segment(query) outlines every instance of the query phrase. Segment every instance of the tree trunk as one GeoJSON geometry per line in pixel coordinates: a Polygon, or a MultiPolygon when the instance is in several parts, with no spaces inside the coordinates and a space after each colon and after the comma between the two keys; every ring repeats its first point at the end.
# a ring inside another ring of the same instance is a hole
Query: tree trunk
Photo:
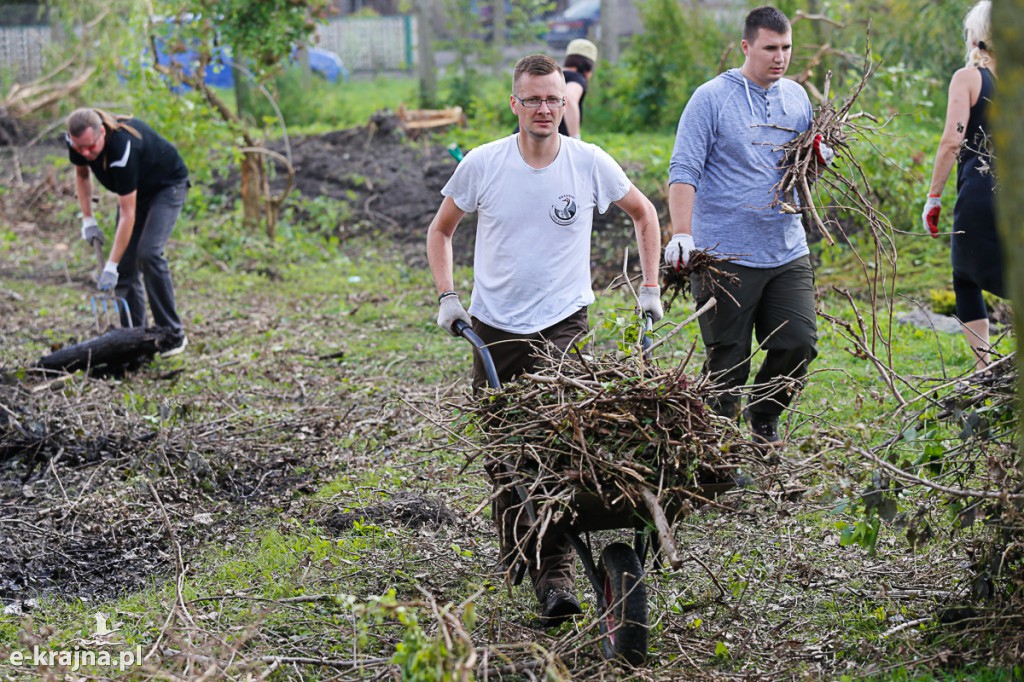
{"type": "MultiPolygon", "coordinates": [[[[1024,185],[1024,119],[1020,116],[1024,103],[1024,42],[1019,38],[1024,30],[1024,0],[1001,0],[992,4],[992,18],[993,40],[998,59],[998,76],[993,119],[995,150],[998,166],[998,188],[996,196],[997,215],[1003,253],[1006,284],[1013,303],[1017,346],[1017,369],[1019,378],[1024,338],[1024,280],[1016,266],[1024,264],[1024,223],[1019,219],[1024,213],[1024,195],[1018,189],[1024,185]]],[[[1018,381],[1018,399],[1024,404],[1024,382],[1018,381]]],[[[1024,454],[1024,437],[1020,449],[1024,454]]]]}
{"type": "Polygon", "coordinates": [[[506,42],[507,21],[506,10],[506,0],[492,0],[493,19],[492,24],[492,45],[499,58],[496,64],[496,72],[499,76],[503,75],[505,71],[504,54],[506,42]]]}
{"type": "Polygon", "coordinates": [[[417,70],[419,78],[419,91],[420,107],[425,108],[434,108],[437,104],[437,81],[433,42],[432,13],[432,5],[431,0],[416,0],[415,6],[417,33],[417,70]]]}
{"type": "Polygon", "coordinates": [[[36,364],[39,369],[73,372],[82,369],[89,370],[96,374],[117,373],[127,369],[140,366],[143,362],[150,360],[159,352],[170,347],[177,338],[177,334],[172,329],[163,327],[143,328],[114,328],[98,337],[62,348],[40,359],[36,364]]]}
{"type": "Polygon", "coordinates": [[[609,63],[614,64],[618,62],[619,50],[619,0],[600,0],[600,15],[599,19],[600,33],[599,39],[595,41],[600,44],[600,56],[609,63]]]}
{"type": "MultiPolygon", "coordinates": [[[[260,154],[253,152],[244,152],[241,165],[241,194],[243,209],[243,224],[249,228],[255,228],[259,226],[263,216],[263,206],[265,199],[263,191],[263,160],[260,154]]],[[[268,230],[273,230],[268,225],[268,230]]]]}

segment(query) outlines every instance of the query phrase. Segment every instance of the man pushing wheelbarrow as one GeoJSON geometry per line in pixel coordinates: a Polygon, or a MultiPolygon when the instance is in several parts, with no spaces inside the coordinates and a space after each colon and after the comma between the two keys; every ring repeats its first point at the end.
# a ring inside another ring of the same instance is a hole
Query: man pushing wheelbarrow
{"type": "MultiPolygon", "coordinates": [[[[445,197],[427,232],[428,261],[439,296],[438,325],[455,336],[457,322],[467,323],[489,348],[500,383],[534,369],[538,349],[547,342],[568,355],[588,332],[587,307],[594,301],[590,271],[590,239],[595,209],[602,213],[613,203],[623,209],[634,222],[643,276],[639,297],[640,309],[656,321],[663,316],[657,277],[660,258],[660,232],[656,210],[609,155],[596,146],[557,134],[565,101],[565,79],[558,64],[545,55],[529,55],[516,63],[509,106],[518,119],[520,132],[478,147],[467,154],[441,193],[445,197]],[[464,213],[478,212],[471,305],[467,313],[454,286],[452,236],[464,213]]],[[[546,533],[527,566],[540,606],[540,615],[545,625],[556,625],[581,612],[574,588],[574,551],[563,533],[546,533]]],[[[515,547],[504,546],[510,523],[529,523],[523,515],[509,511],[521,505],[505,486],[498,486],[494,511],[503,553],[512,553],[515,547]]],[[[473,386],[478,390],[489,382],[479,354],[473,364],[473,386]]]]}

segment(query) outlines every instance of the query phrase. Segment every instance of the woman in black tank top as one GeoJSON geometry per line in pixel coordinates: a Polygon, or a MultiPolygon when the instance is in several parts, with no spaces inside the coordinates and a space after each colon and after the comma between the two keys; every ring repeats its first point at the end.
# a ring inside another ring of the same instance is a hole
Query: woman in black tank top
{"type": "Polygon", "coordinates": [[[964,22],[967,50],[967,64],[953,75],[950,83],[945,126],[935,159],[929,192],[922,217],[926,229],[935,237],[939,234],[938,224],[941,207],[941,195],[952,169],[954,161],[958,161],[957,176],[957,195],[954,207],[951,240],[951,258],[957,317],[975,355],[977,369],[982,369],[989,364],[989,318],[982,291],[1005,297],[1002,252],[994,213],[995,165],[992,154],[988,114],[995,88],[996,57],[991,42],[990,20],[991,0],[981,0],[969,11],[964,22]]]}

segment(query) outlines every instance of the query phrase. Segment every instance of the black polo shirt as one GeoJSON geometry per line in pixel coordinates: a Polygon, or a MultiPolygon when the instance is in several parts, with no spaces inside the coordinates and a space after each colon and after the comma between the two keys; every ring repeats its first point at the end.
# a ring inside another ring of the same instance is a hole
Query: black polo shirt
{"type": "Polygon", "coordinates": [[[88,165],[99,182],[107,189],[122,197],[136,190],[140,200],[148,199],[165,187],[178,184],[188,179],[188,169],[176,148],[152,129],[149,125],[138,119],[132,118],[122,122],[141,134],[141,139],[125,129],[107,130],[103,152],[93,161],[88,161],[71,147],[68,140],[70,162],[78,166],[88,165]]]}

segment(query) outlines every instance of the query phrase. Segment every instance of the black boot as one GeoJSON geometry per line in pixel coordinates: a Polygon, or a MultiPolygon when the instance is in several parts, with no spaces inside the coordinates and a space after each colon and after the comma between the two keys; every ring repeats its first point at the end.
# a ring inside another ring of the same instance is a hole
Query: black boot
{"type": "Polygon", "coordinates": [[[778,417],[762,417],[752,413],[748,407],[743,411],[743,415],[747,422],[754,437],[754,442],[759,445],[766,445],[771,446],[783,442],[778,432],[778,417]]]}

